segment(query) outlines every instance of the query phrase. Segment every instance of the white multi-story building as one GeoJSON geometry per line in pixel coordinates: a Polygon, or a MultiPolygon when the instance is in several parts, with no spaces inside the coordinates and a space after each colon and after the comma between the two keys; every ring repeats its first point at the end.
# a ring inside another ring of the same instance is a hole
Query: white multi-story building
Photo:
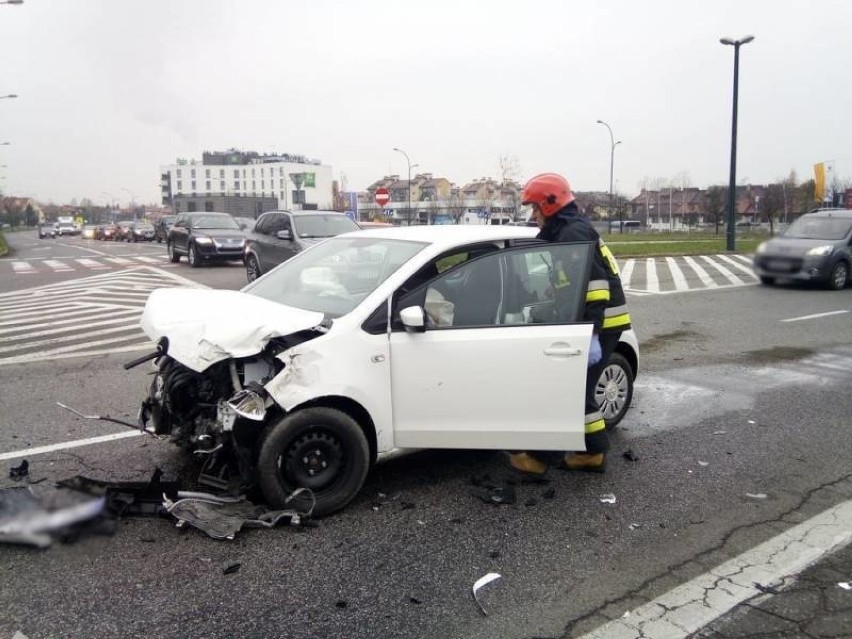
{"type": "Polygon", "coordinates": [[[261,154],[231,149],[225,152],[204,152],[202,161],[180,159],[174,164],[160,166],[162,203],[171,206],[177,212],[196,210],[226,211],[236,215],[256,216],[266,210],[279,209],[296,210],[331,209],[333,202],[333,180],[332,167],[302,156],[287,154],[261,154]]]}

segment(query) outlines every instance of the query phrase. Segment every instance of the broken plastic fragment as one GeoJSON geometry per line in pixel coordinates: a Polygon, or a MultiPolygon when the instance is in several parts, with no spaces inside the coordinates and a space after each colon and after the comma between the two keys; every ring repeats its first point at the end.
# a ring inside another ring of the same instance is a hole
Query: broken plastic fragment
{"type": "Polygon", "coordinates": [[[608,493],[609,494],[605,494],[601,495],[600,500],[603,503],[611,504],[615,504],[617,500],[616,501],[616,496],[614,494],[608,493]]]}
{"type": "Polygon", "coordinates": [[[852,590],[852,582],[838,582],[838,586],[845,590],[852,590]]]}
{"type": "Polygon", "coordinates": [[[9,477],[16,480],[21,479],[28,475],[29,462],[25,458],[19,466],[10,468],[9,477]]]}
{"type": "Polygon", "coordinates": [[[745,496],[749,498],[756,499],[767,499],[768,495],[763,493],[746,493],[745,496]]]}
{"type": "Polygon", "coordinates": [[[748,423],[751,424],[756,424],[756,421],[754,420],[748,420],[748,423]]]}
{"type": "Polygon", "coordinates": [[[628,449],[623,452],[622,456],[629,461],[636,461],[639,459],[637,455],[631,450],[633,449],[628,449]]]}
{"type": "Polygon", "coordinates": [[[699,466],[705,467],[709,465],[709,462],[703,461],[699,461],[697,462],[699,466]]]}
{"type": "Polygon", "coordinates": [[[727,431],[723,430],[718,430],[713,432],[713,435],[722,435],[727,434],[727,431]]]}
{"type": "Polygon", "coordinates": [[[642,527],[640,523],[631,523],[629,526],[629,530],[635,530],[642,527]]]}
{"type": "Polygon", "coordinates": [[[227,561],[222,566],[222,573],[226,575],[235,573],[239,570],[241,566],[241,562],[235,561],[227,561]]]}
{"type": "Polygon", "coordinates": [[[478,593],[481,588],[494,581],[501,578],[501,575],[497,573],[488,573],[475,582],[472,588],[472,594],[474,599],[483,615],[488,615],[478,598],[478,593]]]}

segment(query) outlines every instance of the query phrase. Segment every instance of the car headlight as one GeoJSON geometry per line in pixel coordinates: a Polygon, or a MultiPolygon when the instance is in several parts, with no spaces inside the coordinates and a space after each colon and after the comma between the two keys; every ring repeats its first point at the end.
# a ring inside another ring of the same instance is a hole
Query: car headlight
{"type": "Polygon", "coordinates": [[[826,256],[832,253],[834,249],[833,245],[824,245],[822,246],[814,247],[807,251],[806,255],[811,256],[826,256]]]}
{"type": "Polygon", "coordinates": [[[196,243],[201,244],[212,244],[213,240],[211,238],[202,236],[203,237],[198,237],[194,238],[196,243]]]}
{"type": "Polygon", "coordinates": [[[757,254],[761,254],[765,252],[767,247],[767,243],[766,242],[762,242],[757,246],[756,251],[757,254]]]}

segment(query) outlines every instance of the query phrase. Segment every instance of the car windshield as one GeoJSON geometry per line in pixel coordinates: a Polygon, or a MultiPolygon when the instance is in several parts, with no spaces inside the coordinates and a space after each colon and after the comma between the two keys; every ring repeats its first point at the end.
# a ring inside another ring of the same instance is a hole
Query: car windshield
{"type": "Polygon", "coordinates": [[[243,289],[244,292],[288,306],[320,312],[331,318],[340,317],[350,312],[392,274],[428,244],[418,242],[371,238],[349,237],[330,239],[298,254],[243,289]]]}
{"type": "Polygon", "coordinates": [[[210,215],[197,217],[192,219],[191,225],[193,229],[217,229],[240,230],[236,221],[229,215],[216,216],[210,215]]]}
{"type": "Polygon", "coordinates": [[[834,217],[820,216],[803,216],[795,221],[784,234],[785,237],[792,238],[824,240],[839,240],[844,238],[849,232],[852,227],[852,220],[834,217]]]}
{"type": "Polygon", "coordinates": [[[308,216],[294,216],[294,222],[295,232],[298,237],[305,238],[322,238],[331,237],[345,233],[361,229],[353,220],[344,215],[310,215],[308,216]]]}

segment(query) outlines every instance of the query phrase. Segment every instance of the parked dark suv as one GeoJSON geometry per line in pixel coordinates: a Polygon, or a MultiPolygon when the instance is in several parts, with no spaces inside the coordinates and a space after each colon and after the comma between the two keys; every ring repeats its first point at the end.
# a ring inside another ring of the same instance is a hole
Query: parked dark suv
{"type": "Polygon", "coordinates": [[[785,279],[820,282],[832,290],[842,290],[849,281],[852,259],[852,210],[838,209],[822,209],[803,215],[793,222],[783,234],[762,243],[757,247],[753,263],[754,270],[764,285],[771,285],[778,279],[785,279]]]}
{"type": "Polygon", "coordinates": [[[253,230],[247,234],[245,254],[245,261],[248,282],[252,281],[306,248],[330,237],[353,231],[361,230],[358,224],[344,214],[331,211],[269,211],[259,217],[253,230]]]}
{"type": "Polygon", "coordinates": [[[175,263],[179,262],[181,255],[186,255],[189,263],[192,267],[200,266],[203,261],[234,260],[242,260],[245,243],[245,234],[231,215],[217,212],[193,212],[180,214],[169,232],[167,239],[167,248],[171,261],[175,263]]]}

